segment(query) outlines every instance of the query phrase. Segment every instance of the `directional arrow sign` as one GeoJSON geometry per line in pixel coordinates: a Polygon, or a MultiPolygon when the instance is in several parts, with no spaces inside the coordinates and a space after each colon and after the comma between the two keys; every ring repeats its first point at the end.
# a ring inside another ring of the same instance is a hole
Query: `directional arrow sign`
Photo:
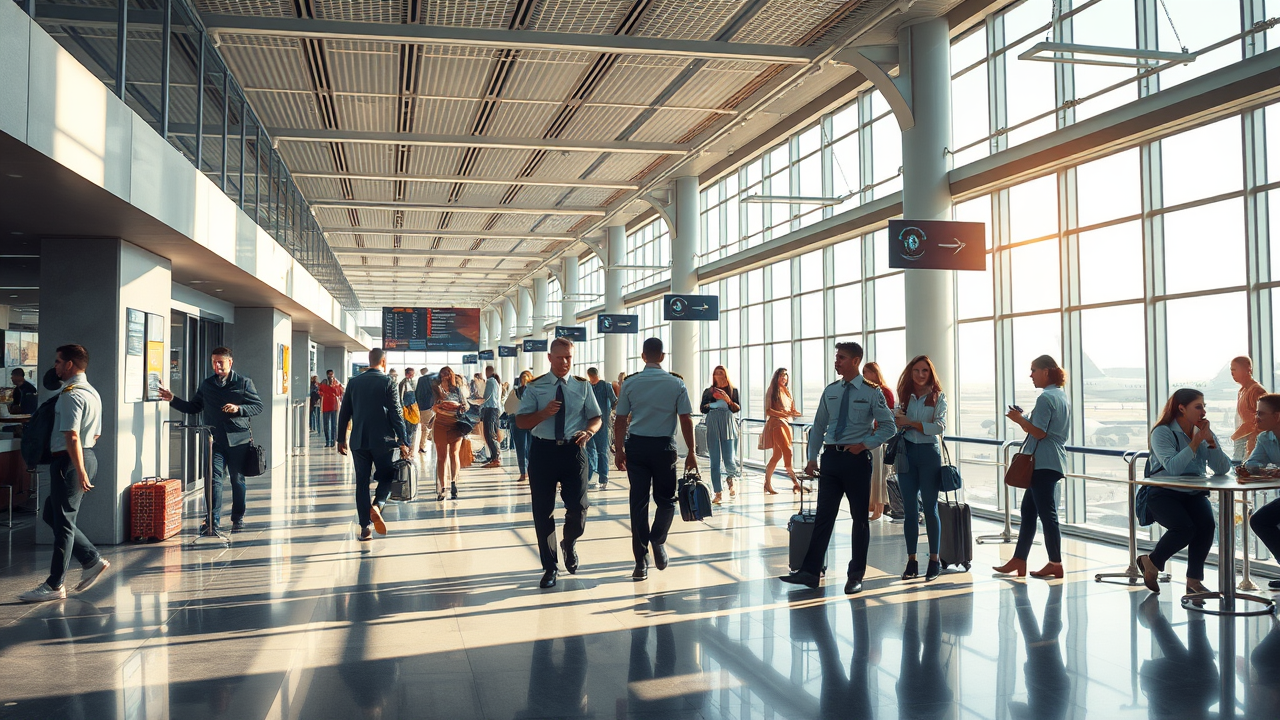
{"type": "Polygon", "coordinates": [[[579,326],[556,326],[554,330],[555,337],[566,337],[574,342],[586,342],[586,328],[579,326]]]}
{"type": "Polygon", "coordinates": [[[638,315],[620,314],[602,314],[597,316],[597,334],[635,334],[639,332],[638,321],[638,315]]]}
{"type": "Polygon", "coordinates": [[[540,340],[525,339],[523,343],[522,351],[526,353],[541,352],[546,352],[548,349],[548,341],[544,339],[540,340]]]}
{"type": "Polygon", "coordinates": [[[664,320],[671,321],[718,321],[718,313],[719,297],[714,295],[699,295],[669,294],[664,296],[664,320]]]}
{"type": "Polygon", "coordinates": [[[986,252],[985,227],[983,223],[975,222],[924,220],[889,220],[889,267],[911,269],[967,270],[986,271],[986,252]]]}

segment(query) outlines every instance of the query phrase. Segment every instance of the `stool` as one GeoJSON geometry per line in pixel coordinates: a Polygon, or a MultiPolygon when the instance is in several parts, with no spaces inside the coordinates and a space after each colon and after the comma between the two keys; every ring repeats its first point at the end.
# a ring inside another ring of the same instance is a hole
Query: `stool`
{"type": "Polygon", "coordinates": [[[7,525],[8,529],[13,527],[13,485],[0,485],[0,489],[6,490],[8,495],[7,500],[8,518],[7,525]]]}

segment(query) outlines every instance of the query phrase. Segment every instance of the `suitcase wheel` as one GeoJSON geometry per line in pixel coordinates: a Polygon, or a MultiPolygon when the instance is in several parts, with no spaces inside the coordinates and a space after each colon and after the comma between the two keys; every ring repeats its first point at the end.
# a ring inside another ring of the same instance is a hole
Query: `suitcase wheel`
{"type": "Polygon", "coordinates": [[[970,571],[971,564],[970,562],[966,562],[962,564],[966,572],[970,571]]]}

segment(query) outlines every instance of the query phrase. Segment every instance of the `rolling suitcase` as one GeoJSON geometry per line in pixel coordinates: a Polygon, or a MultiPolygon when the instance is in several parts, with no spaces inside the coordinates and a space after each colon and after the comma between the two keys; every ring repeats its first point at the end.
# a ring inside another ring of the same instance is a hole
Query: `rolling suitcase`
{"type": "Polygon", "coordinates": [[[887,514],[891,518],[897,520],[901,520],[905,518],[905,514],[904,503],[899,482],[895,474],[886,480],[889,500],[887,514]]]}
{"type": "Polygon", "coordinates": [[[970,569],[973,557],[973,540],[971,522],[971,513],[968,504],[944,496],[944,500],[939,501],[940,532],[941,532],[939,555],[941,564],[944,569],[952,565],[963,566],[966,571],[970,569]]]}
{"type": "Polygon", "coordinates": [[[400,459],[393,464],[396,474],[392,481],[390,496],[392,500],[403,502],[412,501],[416,496],[416,481],[413,464],[408,460],[400,459]]]}
{"type": "Polygon", "coordinates": [[[678,490],[678,502],[682,519],[686,521],[695,522],[703,520],[712,515],[711,495],[708,487],[700,478],[696,471],[686,472],[681,479],[678,490]]]}
{"type": "MultiPolygon", "coordinates": [[[[810,546],[816,522],[816,500],[813,507],[806,508],[805,498],[812,493],[801,493],[801,506],[799,512],[791,516],[788,522],[787,527],[789,534],[789,566],[792,571],[799,571],[810,546]]],[[[824,554],[822,573],[825,574],[828,556],[824,554]]]]}
{"type": "Polygon", "coordinates": [[[143,480],[130,486],[130,506],[131,528],[130,537],[135,541],[147,540],[161,541],[179,533],[182,525],[182,484],[180,480],[174,479],[144,478],[143,480]]]}
{"type": "Polygon", "coordinates": [[[702,457],[709,457],[708,434],[705,420],[701,420],[695,427],[695,454],[702,457]]]}

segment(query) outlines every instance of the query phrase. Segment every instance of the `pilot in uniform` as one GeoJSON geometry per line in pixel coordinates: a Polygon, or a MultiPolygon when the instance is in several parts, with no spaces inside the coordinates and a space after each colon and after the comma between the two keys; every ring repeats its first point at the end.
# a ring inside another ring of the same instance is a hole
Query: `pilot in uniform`
{"type": "Polygon", "coordinates": [[[780,579],[786,582],[818,588],[826,553],[843,498],[848,498],[853,522],[852,553],[844,592],[851,594],[861,592],[870,536],[867,509],[869,504],[872,461],[870,450],[881,445],[891,438],[896,430],[893,416],[879,385],[866,380],[859,372],[863,351],[859,344],[851,342],[837,343],[835,370],[842,377],[825,388],[819,401],[809,438],[807,473],[811,475],[818,469],[818,457],[821,450],[821,461],[816,517],[812,538],[802,566],[795,572],[780,579]]]}
{"type": "Polygon", "coordinates": [[[660,364],[665,356],[660,338],[648,338],[643,345],[644,370],[626,377],[616,408],[615,443],[626,438],[615,458],[616,467],[626,472],[630,483],[630,513],[635,567],[632,578],[637,581],[647,579],[649,545],[653,547],[656,567],[661,571],[667,567],[668,557],[664,546],[675,511],[677,487],[675,430],[679,421],[689,452],[685,462],[686,469],[696,469],[690,399],[683,379],[662,369],[660,364]],[[651,526],[649,522],[649,499],[651,490],[657,509],[651,526]]]}
{"type": "Polygon", "coordinates": [[[556,529],[554,518],[555,492],[558,483],[566,512],[561,547],[564,551],[566,571],[575,574],[579,564],[574,544],[584,533],[586,512],[589,506],[587,487],[589,468],[586,447],[601,425],[601,413],[590,385],[586,379],[568,375],[572,360],[573,342],[565,338],[556,338],[550,346],[548,355],[552,371],[536,378],[525,386],[516,421],[521,429],[531,430],[528,470],[533,518],[544,575],[539,586],[545,588],[555,587],[557,572],[556,529]]]}

